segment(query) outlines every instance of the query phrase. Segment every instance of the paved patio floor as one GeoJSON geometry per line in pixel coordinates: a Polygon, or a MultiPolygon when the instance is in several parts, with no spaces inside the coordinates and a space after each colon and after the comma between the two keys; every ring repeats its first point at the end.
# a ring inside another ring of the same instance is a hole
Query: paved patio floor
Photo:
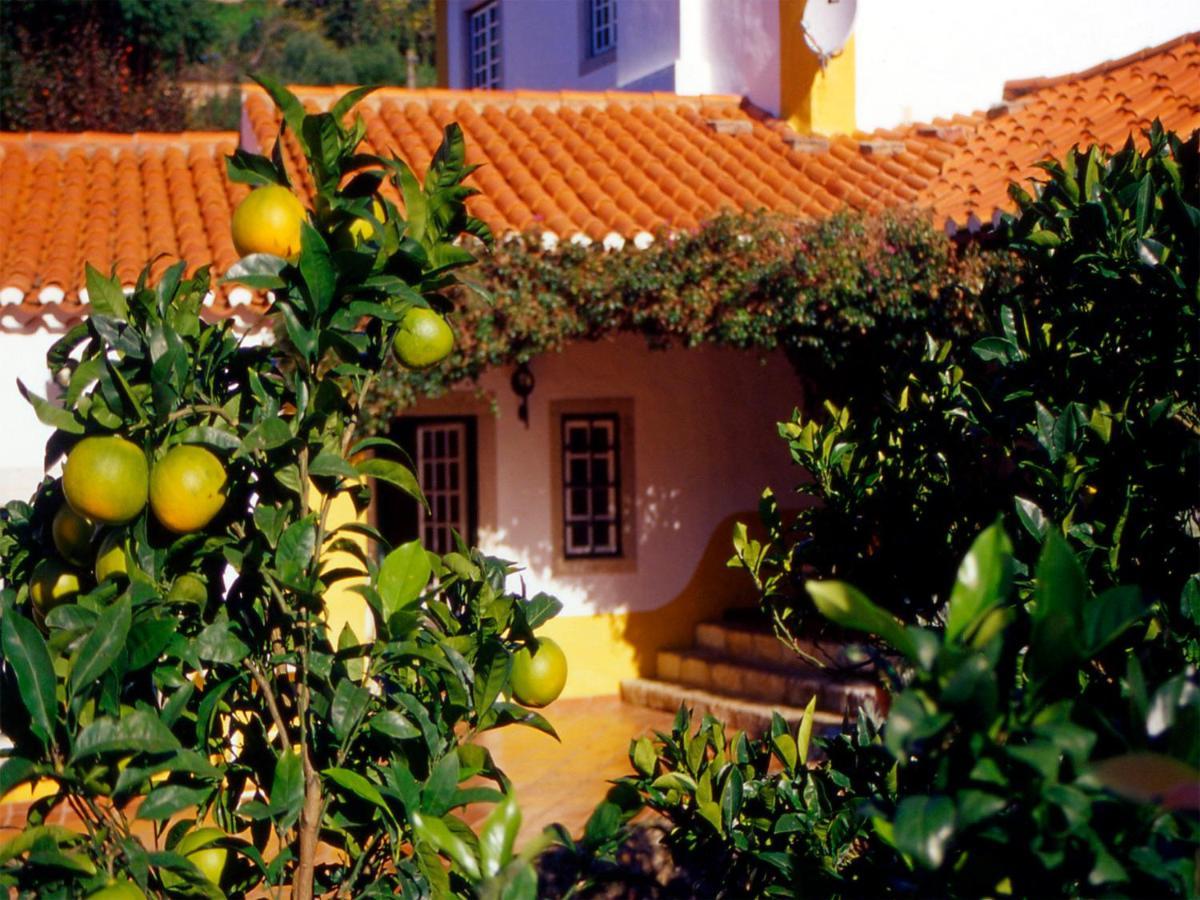
{"type": "Polygon", "coordinates": [[[555,822],[565,825],[572,835],[578,835],[595,806],[606,796],[610,779],[633,773],[628,754],[630,740],[656,730],[669,731],[674,714],[628,705],[615,696],[559,700],[542,711],[561,737],[561,743],[535,729],[514,726],[483,734],[479,742],[490,750],[496,762],[512,781],[523,816],[519,845],[555,822]]]}

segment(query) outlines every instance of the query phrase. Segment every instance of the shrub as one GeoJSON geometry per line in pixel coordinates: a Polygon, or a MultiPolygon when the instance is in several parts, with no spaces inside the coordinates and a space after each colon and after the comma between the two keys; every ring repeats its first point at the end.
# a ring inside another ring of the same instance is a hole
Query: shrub
{"type": "MultiPolygon", "coordinates": [[[[58,605],[30,603],[30,578],[65,566],[54,554],[53,524],[66,488],[48,477],[29,503],[9,503],[0,519],[0,728],[11,743],[0,751],[0,796],[19,785],[42,784],[50,793],[33,803],[23,830],[0,847],[0,891],[47,898],[81,897],[118,878],[157,895],[220,896],[291,891],[294,897],[489,894],[532,899],[536,885],[527,858],[512,853],[521,818],[503,774],[471,737],[483,730],[519,723],[553,732],[542,716],[507,700],[514,654],[535,641],[533,630],[560,608],[553,598],[516,596],[505,587],[513,566],[460,544],[457,551],[435,556],[415,541],[392,548],[372,527],[331,517],[335,498],[365,510],[372,480],[396,485],[416,503],[425,503],[411,470],[370,453],[396,445],[360,434],[360,403],[391,347],[397,324],[411,307],[445,306],[441,292],[472,257],[452,242],[465,231],[487,239],[486,228],[466,215],[462,131],[449,126],[423,185],[398,159],[356,154],[366,125],[341,121],[363,92],[354,90],[326,113],[307,115],[293,94],[266,82],[308,161],[317,202],[302,224],[298,259],[252,254],[231,269],[230,278],[273,293],[272,312],[288,339],[271,346],[248,346],[225,324],[209,324],[198,316],[210,284],[206,268],[185,279],[182,261],[152,281],[145,272],[128,297],[117,280],[88,269],[90,317],[57,342],[47,356],[52,375],[65,388],[59,405],[25,392],[42,420],[56,429],[47,447],[48,468],[86,436],[116,434],[126,460],[131,490],[115,519],[135,518],[94,536],[116,573],[95,585],[88,571],[77,572],[78,593],[58,605]],[[180,444],[206,447],[202,457],[214,483],[227,475],[222,508],[208,524],[171,517],[176,535],[157,519],[174,499],[153,491],[145,511],[145,466],[180,444]],[[390,202],[372,237],[334,252],[329,243],[351,220],[372,213],[372,199],[387,177],[404,194],[407,221],[390,202]],[[331,633],[324,596],[338,585],[358,591],[368,603],[370,626],[331,633]],[[496,803],[478,837],[455,813],[465,804],[496,803]],[[67,809],[82,829],[50,821],[67,809]],[[379,543],[382,560],[364,550],[363,538],[379,543]],[[215,840],[200,867],[194,849],[215,840]]],[[[230,178],[255,185],[288,185],[277,150],[273,160],[239,151],[228,161],[230,178]]]]}
{"type": "Polygon", "coordinates": [[[797,489],[812,500],[793,522],[780,518],[773,493],[763,499],[769,540],[763,546],[739,539],[738,558],[750,568],[782,635],[795,634],[812,618],[801,585],[812,574],[855,580],[908,622],[939,617],[947,597],[941,590],[974,532],[1003,513],[1018,544],[1018,558],[1028,560],[1049,531],[1058,528],[1083,556],[1090,580],[1100,588],[1137,582],[1155,605],[1159,619],[1195,662],[1199,657],[1200,595],[1198,537],[1200,522],[1200,276],[1200,134],[1183,140],[1153,128],[1141,153],[1131,143],[1109,158],[1094,148],[1044,166],[1048,178],[1034,197],[1014,188],[1019,215],[1006,225],[1001,249],[1018,255],[1019,277],[998,283],[984,296],[985,334],[976,341],[930,342],[924,356],[906,363],[875,414],[859,415],[877,402],[861,395],[815,419],[799,411],[780,429],[794,460],[812,476],[797,489]]]}
{"type": "MultiPolygon", "coordinates": [[[[1188,895],[1194,890],[1200,833],[1193,797],[1200,774],[1200,691],[1193,670],[1148,686],[1141,664],[1157,652],[1157,642],[1145,638],[1149,611],[1137,588],[1117,587],[1092,595],[1082,565],[1055,530],[1047,533],[1028,598],[1014,590],[1015,565],[1008,536],[995,524],[978,537],[960,565],[943,631],[904,625],[843,582],[812,582],[807,587],[819,611],[842,627],[874,634],[904,659],[909,674],[881,728],[868,711],[848,733],[812,742],[825,758],[817,764],[808,759],[812,708],[795,735],[777,718],[769,735],[756,742],[737,734],[727,742],[720,725],[707,717],[693,733],[682,710],[670,734],[632,742],[630,754],[636,774],[621,781],[673,825],[668,841],[680,865],[704,873],[703,896],[1112,896],[1188,895]],[[1116,645],[1124,650],[1121,670],[1100,666],[1103,653],[1116,645]]],[[[609,831],[621,828],[621,818],[608,814],[609,831]]],[[[637,804],[624,804],[626,821],[637,804]]]]}

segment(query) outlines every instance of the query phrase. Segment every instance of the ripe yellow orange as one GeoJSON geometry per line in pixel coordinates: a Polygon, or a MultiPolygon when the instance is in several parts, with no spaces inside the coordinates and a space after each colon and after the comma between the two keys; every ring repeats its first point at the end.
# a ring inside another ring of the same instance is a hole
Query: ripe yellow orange
{"type": "Polygon", "coordinates": [[[402,364],[411,369],[426,369],[442,360],[453,350],[454,336],[446,320],[436,312],[427,307],[409,307],[404,315],[399,329],[393,341],[393,350],[402,364]]]}
{"type": "Polygon", "coordinates": [[[102,540],[97,552],[95,564],[95,577],[98,584],[111,577],[128,575],[128,564],[126,555],[124,535],[121,530],[112,530],[102,540]]]}
{"type": "Polygon", "coordinates": [[[56,513],[52,521],[51,534],[56,548],[65,559],[75,565],[84,565],[89,561],[91,540],[95,532],[94,524],[74,511],[69,504],[64,503],[56,513]]]}
{"type": "Polygon", "coordinates": [[[257,188],[241,201],[233,214],[231,227],[233,243],[238,253],[243,256],[255,253],[266,253],[289,259],[299,255],[301,244],[301,226],[306,217],[306,211],[296,196],[282,185],[270,185],[257,188]]]}
{"type": "Polygon", "coordinates": [[[84,438],[70,451],[64,469],[62,481],[65,496],[72,509],[81,516],[100,524],[122,524],[135,518],[145,506],[148,494],[149,468],[143,451],[133,443],[117,436],[99,436],[84,438]]]}
{"type": "Polygon", "coordinates": [[[48,558],[41,561],[34,569],[30,584],[30,594],[34,607],[44,615],[58,606],[74,601],[81,589],[81,583],[78,573],[56,558],[48,558]]]}
{"type": "Polygon", "coordinates": [[[203,529],[220,511],[224,504],[227,476],[223,464],[211,451],[196,445],[181,444],[173,447],[154,465],[150,478],[149,494],[151,507],[157,519],[167,528],[176,533],[188,533],[203,529]]]}
{"type": "Polygon", "coordinates": [[[543,707],[557,699],[565,686],[567,675],[567,663],[565,655],[557,643],[546,637],[540,637],[536,651],[531,653],[529,646],[514,654],[512,677],[513,696],[523,705],[531,707],[543,707]]]}

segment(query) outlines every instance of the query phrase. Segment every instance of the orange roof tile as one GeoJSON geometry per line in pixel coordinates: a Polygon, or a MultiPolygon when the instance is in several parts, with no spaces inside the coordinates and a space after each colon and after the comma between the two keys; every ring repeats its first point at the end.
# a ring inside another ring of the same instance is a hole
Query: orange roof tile
{"type": "MultiPolygon", "coordinates": [[[[833,137],[826,153],[806,153],[789,145],[787,127],[735,96],[686,97],[668,94],[386,89],[369,96],[360,106],[372,148],[398,154],[419,172],[429,164],[445,124],[456,120],[463,128],[471,161],[484,164],[470,179],[483,193],[471,201],[473,213],[486,221],[496,234],[534,229],[553,232],[562,239],[627,239],[662,228],[692,228],[723,211],[767,209],[807,216],[825,215],[844,204],[863,209],[914,202],[917,189],[957,147],[934,131],[922,136],[910,128],[899,131],[906,144],[896,156],[869,155],[859,144],[867,135],[833,137]]],[[[279,124],[273,107],[262,89],[247,87],[242,105],[248,127],[242,141],[259,150],[270,150],[279,124]]],[[[293,89],[309,109],[327,109],[347,87],[293,89]]],[[[294,142],[285,140],[285,159],[297,172],[299,159],[294,142]]]]}
{"type": "MultiPolygon", "coordinates": [[[[237,134],[192,132],[177,134],[67,134],[33,133],[0,135],[0,280],[0,326],[21,328],[32,320],[49,317],[63,323],[79,318],[85,262],[104,270],[114,266],[125,285],[132,286],[145,263],[153,258],[156,275],[181,256],[194,268],[210,261],[219,272],[237,260],[228,229],[232,208],[249,189],[226,180],[223,157],[236,149],[237,134]]],[[[210,315],[226,316],[251,299],[247,293],[217,289],[209,303],[210,315]]]]}
{"type": "MultiPolygon", "coordinates": [[[[532,230],[553,233],[546,239],[645,245],[656,229],[690,229],[723,211],[766,209],[808,217],[825,216],[844,206],[865,210],[920,204],[953,221],[986,220],[1006,204],[1006,184],[1036,175],[1035,162],[1092,140],[1114,148],[1159,116],[1168,128],[1186,133],[1200,126],[1200,32],[1075,75],[1008,83],[1004,108],[874,132],[819,138],[801,136],[737,96],[525,91],[383,90],[368,97],[359,108],[367,128],[367,150],[398,153],[418,172],[427,168],[446,124],[457,120],[466,134],[469,161],[482,164],[469,181],[482,192],[470,201],[472,210],[498,233],[532,230]]],[[[66,322],[80,315],[84,261],[105,269],[113,264],[129,285],[147,258],[161,271],[174,256],[224,272],[236,259],[229,232],[230,212],[248,188],[227,181],[223,159],[239,142],[235,133],[135,134],[0,134],[0,320],[0,328],[23,327],[46,316],[66,322]]],[[[248,86],[243,95],[243,145],[269,150],[277,131],[276,112],[261,89],[248,86]]],[[[257,318],[250,291],[217,287],[209,315],[257,318]]],[[[309,109],[328,108],[347,88],[294,88],[309,109]]],[[[283,147],[286,163],[295,174],[304,168],[298,147],[290,136],[283,147]]]]}
{"type": "Polygon", "coordinates": [[[1049,157],[1061,158],[1075,145],[1098,144],[1110,150],[1121,147],[1131,134],[1140,144],[1153,119],[1160,118],[1166,128],[1186,135],[1200,127],[1200,31],[1075,74],[1008,82],[1005,86],[1004,102],[986,113],[968,133],[964,146],[940,167],[940,171],[920,194],[933,208],[938,218],[961,224],[972,217],[987,224],[1000,210],[1012,210],[1006,187],[1013,180],[1028,187],[1028,179],[1044,175],[1035,165],[1049,157]]]}

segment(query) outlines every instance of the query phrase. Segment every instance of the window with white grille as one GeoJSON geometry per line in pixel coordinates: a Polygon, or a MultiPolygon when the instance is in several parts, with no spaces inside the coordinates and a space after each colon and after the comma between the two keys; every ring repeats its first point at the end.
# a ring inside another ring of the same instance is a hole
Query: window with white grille
{"type": "Polygon", "coordinates": [[[501,84],[500,10],[498,0],[494,0],[468,12],[468,29],[470,86],[476,88],[499,88],[501,84]]]}
{"type": "Polygon", "coordinates": [[[621,555],[621,505],[619,415],[607,414],[564,415],[561,420],[563,523],[563,551],[567,558],[596,557],[616,557],[621,555]]]}
{"type": "Polygon", "coordinates": [[[444,554],[455,550],[454,531],[465,537],[469,537],[468,522],[467,435],[465,422],[444,422],[417,425],[415,437],[417,478],[429,504],[429,511],[419,518],[419,536],[426,549],[438,554],[444,554]]]}
{"type": "Polygon", "coordinates": [[[617,0],[589,0],[590,22],[590,52],[593,57],[615,49],[617,42],[617,0]]]}

